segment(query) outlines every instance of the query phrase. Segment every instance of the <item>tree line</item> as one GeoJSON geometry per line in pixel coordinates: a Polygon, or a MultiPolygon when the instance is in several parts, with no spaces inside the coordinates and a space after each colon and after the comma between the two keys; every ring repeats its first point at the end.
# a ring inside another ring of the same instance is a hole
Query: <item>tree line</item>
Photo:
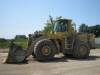
{"type": "Polygon", "coordinates": [[[79,32],[90,33],[96,34],[95,35],[96,37],[100,37],[100,25],[99,24],[91,26],[89,26],[85,24],[81,24],[79,28],[79,32]]]}
{"type": "Polygon", "coordinates": [[[10,45],[12,40],[14,40],[14,42],[20,44],[23,48],[27,48],[28,37],[27,39],[26,35],[17,35],[13,38],[15,39],[10,39],[0,38],[0,48],[9,48],[10,45]]]}

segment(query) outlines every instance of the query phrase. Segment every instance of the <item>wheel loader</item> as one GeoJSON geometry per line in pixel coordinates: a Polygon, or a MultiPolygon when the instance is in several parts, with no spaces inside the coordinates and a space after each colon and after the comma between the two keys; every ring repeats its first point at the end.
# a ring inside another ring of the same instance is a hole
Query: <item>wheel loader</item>
{"type": "Polygon", "coordinates": [[[89,56],[90,52],[90,50],[95,48],[95,44],[94,42],[95,36],[93,34],[83,33],[76,32],[75,27],[76,26],[72,24],[72,20],[70,19],[59,19],[54,22],[53,21],[51,17],[50,19],[52,24],[52,28],[46,33],[40,33],[35,35],[35,39],[33,39],[33,35],[30,34],[29,37],[28,46],[26,50],[23,50],[21,46],[17,44],[12,43],[9,49],[8,57],[6,61],[6,63],[19,63],[25,61],[31,54],[36,60],[41,61],[50,60],[54,58],[55,54],[62,53],[67,57],[69,55],[71,55],[76,58],[80,59],[87,58],[89,56]]]}

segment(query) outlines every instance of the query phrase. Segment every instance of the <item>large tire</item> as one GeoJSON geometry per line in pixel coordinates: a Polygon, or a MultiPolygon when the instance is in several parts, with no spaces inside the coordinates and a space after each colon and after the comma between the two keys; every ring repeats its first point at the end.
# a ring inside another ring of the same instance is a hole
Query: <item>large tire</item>
{"type": "Polygon", "coordinates": [[[32,43],[28,49],[27,56],[27,57],[31,55],[34,57],[32,58],[36,58],[36,55],[34,53],[34,47],[35,45],[38,41],[46,38],[47,37],[44,36],[40,37],[36,39],[33,41],[32,42],[32,43]]]}
{"type": "MultiPolygon", "coordinates": [[[[34,46],[36,43],[36,41],[33,41],[32,46],[33,48],[31,48],[34,49],[34,46]]],[[[33,58],[37,58],[36,57],[34,53],[34,50],[32,52],[32,53],[33,58]]]]}
{"type": "Polygon", "coordinates": [[[34,49],[34,53],[36,57],[37,60],[45,61],[46,60],[52,59],[54,57],[56,48],[55,47],[53,43],[51,43],[53,42],[47,39],[43,39],[39,41],[35,44],[34,49]]]}
{"type": "Polygon", "coordinates": [[[87,58],[88,57],[90,53],[90,49],[87,43],[85,43],[81,41],[77,41],[77,43],[75,43],[73,51],[73,57],[81,59],[87,58]]]}

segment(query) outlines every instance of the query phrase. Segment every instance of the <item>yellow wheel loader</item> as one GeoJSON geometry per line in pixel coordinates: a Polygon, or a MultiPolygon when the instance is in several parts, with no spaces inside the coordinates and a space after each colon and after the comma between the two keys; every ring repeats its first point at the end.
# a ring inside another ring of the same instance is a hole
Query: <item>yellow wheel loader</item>
{"type": "Polygon", "coordinates": [[[34,58],[40,61],[43,61],[53,59],[54,55],[59,53],[63,53],[67,58],[67,55],[72,55],[73,57],[81,59],[82,58],[87,58],[89,56],[90,50],[91,49],[95,48],[95,44],[94,42],[95,36],[92,34],[84,33],[80,33],[76,32],[75,27],[76,26],[72,25],[72,20],[70,19],[62,19],[56,20],[54,23],[52,20],[51,18],[52,26],[52,28],[46,33],[37,34],[35,41],[30,33],[29,38],[28,47],[26,51],[22,49],[22,47],[16,44],[12,44],[9,51],[8,57],[6,61],[6,63],[19,63],[25,61],[25,59],[31,55],[33,55],[34,58]]]}

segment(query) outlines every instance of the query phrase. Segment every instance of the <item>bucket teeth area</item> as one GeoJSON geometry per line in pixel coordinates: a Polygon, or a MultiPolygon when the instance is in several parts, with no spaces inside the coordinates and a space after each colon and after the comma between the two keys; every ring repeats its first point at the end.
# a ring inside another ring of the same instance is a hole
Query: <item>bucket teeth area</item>
{"type": "Polygon", "coordinates": [[[26,51],[22,49],[22,47],[20,45],[16,44],[12,43],[14,44],[11,44],[10,48],[9,46],[9,51],[8,56],[5,62],[6,63],[10,64],[11,63],[21,63],[25,61],[26,53],[26,51]]]}

